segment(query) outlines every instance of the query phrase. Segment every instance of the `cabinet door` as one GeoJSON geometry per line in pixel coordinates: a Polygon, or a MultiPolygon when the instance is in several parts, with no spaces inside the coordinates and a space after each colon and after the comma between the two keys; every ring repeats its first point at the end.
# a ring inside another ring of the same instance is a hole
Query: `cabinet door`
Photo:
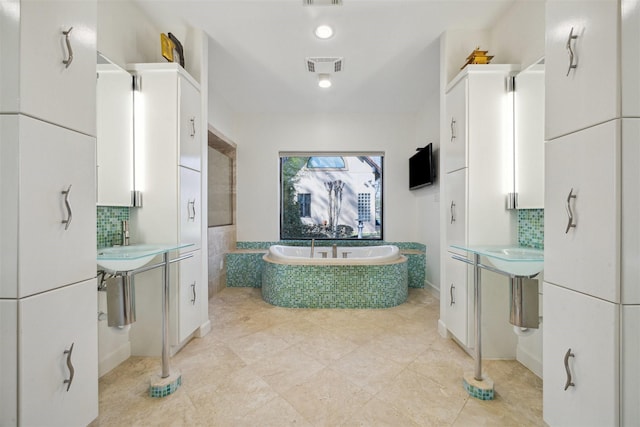
{"type": "Polygon", "coordinates": [[[543,294],[543,317],[546,326],[543,337],[543,358],[544,374],[543,395],[544,421],[551,426],[618,426],[619,397],[618,342],[618,306],[614,304],[557,286],[545,283],[543,294]],[[572,384],[567,387],[570,372],[572,384]]]}
{"type": "Polygon", "coordinates": [[[454,244],[463,246],[466,242],[467,196],[466,191],[467,173],[467,169],[465,168],[454,172],[446,174],[446,181],[445,185],[446,191],[445,208],[446,214],[445,218],[446,224],[446,239],[447,249],[450,250],[449,246],[454,244]]]}
{"type": "Polygon", "coordinates": [[[201,272],[201,253],[199,250],[192,252],[194,257],[181,261],[179,268],[179,299],[178,308],[179,312],[178,317],[178,342],[181,342],[194,332],[201,324],[201,303],[208,301],[207,286],[202,287],[201,272]]]}
{"type": "Polygon", "coordinates": [[[638,331],[638,325],[640,325],[640,305],[633,305],[629,306],[622,306],[622,326],[621,383],[622,396],[621,413],[621,426],[630,426],[636,424],[640,418],[640,405],[637,404],[637,400],[640,393],[640,359],[640,334],[638,331]]]}
{"type": "Polygon", "coordinates": [[[203,139],[201,133],[202,124],[201,119],[201,100],[199,90],[192,85],[184,76],[179,76],[180,82],[179,81],[180,90],[180,111],[179,115],[180,119],[180,146],[179,165],[199,171],[201,170],[201,156],[203,139]]]}
{"type": "MultiPolygon", "coordinates": [[[[95,1],[65,1],[21,1],[17,7],[19,14],[19,27],[11,21],[11,28],[20,33],[9,56],[3,56],[2,75],[9,78],[1,79],[0,112],[19,112],[90,135],[96,135],[96,32],[97,6],[95,1]],[[67,39],[74,58],[67,66],[62,62],[70,57],[67,39]],[[62,33],[71,29],[67,37],[62,33]],[[10,69],[12,73],[3,73],[10,69]]],[[[6,16],[0,19],[15,21],[15,16],[6,16]]]]}
{"type": "Polygon", "coordinates": [[[96,275],[95,251],[96,247],[95,170],[95,139],[72,131],[21,115],[0,116],[0,132],[2,136],[2,166],[3,222],[0,226],[2,230],[2,282],[0,286],[0,296],[13,298],[26,296],[90,278],[96,275]]]}
{"type": "Polygon", "coordinates": [[[22,425],[72,426],[87,425],[98,416],[97,293],[97,282],[93,279],[88,281],[19,300],[19,322],[20,326],[19,345],[20,352],[19,371],[19,418],[22,425]]]}
{"type": "Polygon", "coordinates": [[[620,245],[618,212],[620,208],[619,158],[620,154],[619,121],[613,121],[562,137],[546,144],[545,221],[545,277],[546,281],[614,302],[619,302],[619,271],[620,245]]]}
{"type": "Polygon", "coordinates": [[[468,79],[464,78],[451,89],[446,95],[445,102],[446,102],[447,138],[443,141],[442,146],[444,153],[444,172],[451,172],[462,168],[466,166],[466,145],[467,137],[466,133],[467,119],[467,107],[466,102],[468,79]]]}
{"type": "Polygon", "coordinates": [[[546,2],[546,11],[545,78],[546,82],[545,121],[545,136],[547,140],[615,118],[619,115],[618,89],[620,81],[619,77],[618,40],[618,8],[616,0],[578,1],[555,0],[546,2]],[[570,51],[567,47],[568,42],[574,55],[572,60],[570,51]],[[570,63],[576,66],[570,69],[570,63]]]}
{"type": "Polygon", "coordinates": [[[179,206],[180,228],[180,243],[193,243],[193,246],[184,249],[180,252],[189,251],[200,248],[201,236],[201,192],[200,173],[184,167],[178,167],[180,179],[180,195],[179,206]]]}
{"type": "Polygon", "coordinates": [[[444,254],[447,258],[445,262],[446,267],[445,276],[445,282],[448,292],[444,295],[446,302],[446,324],[447,328],[463,345],[468,346],[468,308],[467,304],[468,300],[467,283],[467,265],[463,262],[453,259],[449,251],[444,254]]]}
{"type": "Polygon", "coordinates": [[[0,344],[0,384],[0,426],[13,426],[17,425],[17,409],[18,405],[17,400],[18,379],[17,370],[18,363],[17,358],[18,353],[17,344],[17,333],[18,305],[16,300],[4,299],[0,299],[0,344]]]}

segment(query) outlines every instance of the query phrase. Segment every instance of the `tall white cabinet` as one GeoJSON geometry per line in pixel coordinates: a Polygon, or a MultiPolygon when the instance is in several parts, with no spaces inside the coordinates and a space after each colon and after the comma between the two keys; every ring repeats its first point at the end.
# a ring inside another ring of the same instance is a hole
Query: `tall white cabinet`
{"type": "Polygon", "coordinates": [[[53,426],[86,425],[98,416],[97,318],[95,178],[95,61],[96,3],[92,1],[74,2],[42,2],[3,0],[0,5],[0,53],[0,183],[2,198],[0,206],[0,344],[0,426],[49,425],[53,426]]]}
{"type": "Polygon", "coordinates": [[[640,392],[640,333],[640,269],[637,257],[640,250],[640,196],[637,190],[640,180],[640,120],[639,63],[636,55],[640,47],[640,12],[633,1],[557,1],[547,1],[546,74],[545,274],[543,314],[546,323],[543,339],[543,358],[544,374],[543,407],[544,419],[551,426],[636,425],[640,415],[637,399],[640,392]]]}
{"type": "MultiPolygon", "coordinates": [[[[445,300],[445,309],[441,319],[449,332],[463,345],[469,349],[474,348],[473,283],[473,271],[467,264],[450,258],[456,251],[451,249],[450,245],[509,244],[515,239],[516,223],[514,214],[506,209],[506,196],[512,169],[510,123],[511,106],[507,90],[507,79],[516,69],[510,65],[469,65],[447,85],[445,100],[446,135],[441,143],[441,183],[443,190],[442,216],[444,220],[444,243],[442,265],[443,277],[441,294],[445,300]]],[[[505,278],[490,272],[483,272],[482,302],[483,306],[483,354],[489,358],[515,357],[516,339],[509,324],[508,282],[505,278]]],[[[463,256],[468,256],[463,252],[457,252],[463,256]]]]}
{"type": "MultiPolygon", "coordinates": [[[[181,250],[180,255],[188,254],[192,257],[171,265],[170,345],[172,354],[177,351],[192,337],[208,329],[208,285],[203,267],[204,257],[201,253],[203,211],[201,176],[201,154],[205,136],[201,132],[202,110],[199,84],[179,64],[133,64],[129,68],[136,76],[139,85],[134,95],[136,108],[136,182],[143,194],[143,206],[131,212],[133,239],[149,243],[190,243],[194,245],[181,250]]],[[[159,356],[161,348],[160,322],[161,316],[161,293],[158,288],[160,271],[149,271],[135,276],[137,320],[130,332],[132,355],[159,356]]]]}

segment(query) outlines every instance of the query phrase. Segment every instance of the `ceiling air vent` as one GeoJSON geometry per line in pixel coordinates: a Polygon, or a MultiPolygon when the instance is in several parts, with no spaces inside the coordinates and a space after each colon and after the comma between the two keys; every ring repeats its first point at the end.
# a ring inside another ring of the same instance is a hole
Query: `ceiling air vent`
{"type": "Polygon", "coordinates": [[[306,6],[338,6],[342,5],[342,0],[303,0],[303,5],[306,6]]]}
{"type": "Polygon", "coordinates": [[[343,57],[309,57],[305,59],[306,65],[309,72],[318,73],[333,73],[342,71],[343,65],[343,57]]]}

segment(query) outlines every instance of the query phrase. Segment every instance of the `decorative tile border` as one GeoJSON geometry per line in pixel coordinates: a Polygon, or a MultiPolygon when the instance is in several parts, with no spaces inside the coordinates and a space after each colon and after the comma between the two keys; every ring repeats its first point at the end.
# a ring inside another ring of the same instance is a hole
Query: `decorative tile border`
{"type": "Polygon", "coordinates": [[[544,249],[544,209],[523,209],[518,211],[518,243],[522,246],[540,249],[544,249]]]}
{"type": "Polygon", "coordinates": [[[109,247],[115,244],[121,244],[121,224],[123,220],[129,220],[130,214],[130,208],[126,207],[97,206],[97,248],[109,247]]]}
{"type": "Polygon", "coordinates": [[[408,293],[407,261],[383,265],[292,265],[264,262],[262,281],[262,295],[264,300],[274,305],[285,307],[306,308],[384,308],[396,306],[406,301],[408,293]]]}

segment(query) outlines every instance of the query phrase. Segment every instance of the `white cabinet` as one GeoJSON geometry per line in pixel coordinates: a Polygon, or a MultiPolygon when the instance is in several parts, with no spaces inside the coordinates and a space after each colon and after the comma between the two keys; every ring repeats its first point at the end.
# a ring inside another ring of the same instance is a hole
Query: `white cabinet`
{"type": "Polygon", "coordinates": [[[583,1],[551,0],[546,4],[546,51],[545,62],[547,87],[553,87],[553,91],[547,91],[546,114],[546,139],[550,139],[619,117],[637,117],[640,113],[640,83],[637,77],[640,72],[640,64],[637,58],[640,45],[640,12],[634,2],[626,0],[619,2],[613,0],[583,1]],[[574,55],[572,63],[576,68],[569,68],[572,50],[574,55]],[[567,47],[569,41],[571,52],[567,47]]]}
{"type": "Polygon", "coordinates": [[[619,237],[619,198],[620,121],[611,121],[600,125],[550,141],[546,145],[546,161],[547,169],[545,195],[545,281],[566,287],[613,302],[619,302],[618,278],[620,250],[619,237]]]}
{"type": "Polygon", "coordinates": [[[0,410],[0,425],[42,425],[55,426],[86,425],[98,416],[97,319],[96,280],[92,279],[83,282],[18,300],[3,300],[0,304],[0,317],[2,324],[0,335],[4,344],[0,349],[0,376],[2,383],[0,410]],[[8,345],[10,337],[18,346],[8,345]],[[65,382],[71,378],[71,368],[73,372],[71,383],[65,382]]]}
{"type": "Polygon", "coordinates": [[[0,117],[1,156],[0,183],[3,196],[1,234],[0,244],[2,249],[0,297],[18,298],[49,290],[70,283],[78,282],[95,276],[96,221],[94,176],[95,140],[91,137],[22,115],[4,115],[0,117]]]}
{"type": "MultiPolygon", "coordinates": [[[[440,292],[446,299],[442,316],[447,328],[463,346],[470,348],[474,345],[472,330],[474,321],[473,312],[474,300],[471,270],[463,262],[451,259],[453,253],[466,254],[451,248],[449,245],[508,244],[516,239],[516,217],[506,209],[507,182],[512,182],[513,159],[504,153],[513,143],[509,130],[511,105],[508,101],[506,81],[516,67],[509,65],[472,65],[466,67],[448,86],[445,99],[447,115],[442,133],[443,137],[442,163],[447,173],[442,174],[441,183],[444,196],[441,213],[443,219],[444,247],[441,269],[444,273],[440,292]],[[450,301],[453,293],[455,304],[450,301]]],[[[483,327],[484,352],[491,357],[512,357],[515,353],[515,337],[508,322],[508,304],[504,303],[503,295],[508,295],[508,285],[505,277],[485,274],[483,278],[483,311],[494,314],[499,320],[483,327]]]]}
{"type": "Polygon", "coordinates": [[[443,171],[448,173],[463,168],[467,166],[466,151],[467,129],[467,80],[465,79],[453,87],[446,95],[446,104],[447,136],[443,142],[442,146],[443,152],[443,171]]]}
{"type": "MultiPolygon", "coordinates": [[[[132,64],[129,69],[139,78],[139,89],[134,95],[136,106],[136,148],[135,162],[136,186],[143,192],[143,205],[131,212],[132,240],[147,243],[189,243],[193,245],[179,250],[180,255],[190,254],[194,257],[172,264],[170,304],[170,341],[172,354],[178,351],[197,330],[208,321],[208,285],[203,264],[206,255],[202,254],[203,212],[202,200],[201,151],[205,141],[201,132],[201,102],[198,84],[177,64],[132,64]]],[[[160,275],[150,272],[136,276],[137,321],[131,328],[132,355],[159,355],[161,346],[159,331],[160,301],[160,275]]]]}
{"type": "Polygon", "coordinates": [[[0,40],[0,50],[2,54],[0,65],[0,113],[21,113],[90,135],[96,135],[96,27],[97,5],[96,1],[34,1],[6,0],[0,10],[0,26],[2,33],[0,40]],[[68,66],[62,62],[68,60],[71,51],[72,59],[68,66]],[[62,33],[71,29],[67,36],[62,33]]]}
{"type": "Polygon", "coordinates": [[[618,426],[619,384],[619,343],[618,339],[619,305],[594,298],[553,285],[545,283],[543,293],[543,317],[546,325],[543,340],[543,362],[544,370],[543,393],[544,420],[551,426],[618,426]]]}

